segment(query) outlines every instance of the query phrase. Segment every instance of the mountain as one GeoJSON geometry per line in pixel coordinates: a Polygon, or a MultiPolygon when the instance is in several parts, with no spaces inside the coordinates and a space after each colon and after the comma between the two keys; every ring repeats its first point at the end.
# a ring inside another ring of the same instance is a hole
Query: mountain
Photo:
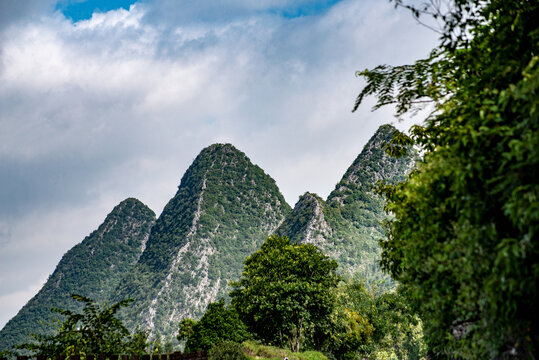
{"type": "Polygon", "coordinates": [[[337,261],[345,272],[362,276],[369,281],[382,280],[381,286],[391,286],[391,280],[381,272],[378,263],[380,252],[378,241],[385,235],[381,224],[387,216],[383,211],[384,200],[374,192],[373,188],[378,181],[393,183],[403,180],[413,165],[414,156],[395,158],[387,155],[384,150],[384,143],[390,140],[395,130],[392,125],[383,125],[374,134],[325,201],[315,194],[307,193],[300,197],[293,210],[277,230],[277,234],[289,236],[293,241],[301,243],[313,243],[337,261]]]}
{"type": "Polygon", "coordinates": [[[155,221],[155,213],[137,199],[129,198],[117,205],[98,228],[82,241],[67,252],[63,257],[40,291],[8,322],[0,332],[0,350],[9,348],[13,345],[28,341],[30,333],[46,333],[51,322],[60,315],[49,310],[53,307],[76,310],[76,306],[69,295],[75,293],[90,297],[100,302],[109,302],[123,277],[135,264],[145,248],[152,227],[155,221]]]}
{"type": "Polygon", "coordinates": [[[312,193],[302,195],[292,211],[272,178],[251,162],[246,155],[229,144],[215,144],[203,149],[183,176],[175,196],[170,200],[157,220],[151,210],[134,198],[125,200],[110,213],[101,226],[81,243],[66,253],[42,289],[0,332],[0,350],[25,340],[29,332],[44,331],[40,322],[50,322],[55,314],[50,312],[51,307],[68,307],[73,305],[68,295],[73,292],[107,303],[128,298],[135,300],[129,308],[122,309],[120,315],[129,329],[140,326],[151,330],[151,337],[173,339],[177,332],[179,321],[186,317],[198,318],[204,311],[208,303],[227,295],[229,281],[239,279],[245,258],[257,250],[269,234],[287,235],[295,242],[315,244],[339,262],[344,272],[358,274],[387,288],[392,286],[391,280],[381,272],[377,261],[380,255],[378,241],[384,234],[381,222],[388,217],[383,211],[384,201],[372,190],[377,181],[392,182],[402,180],[413,164],[414,156],[395,159],[384,154],[384,143],[391,139],[395,129],[388,124],[378,129],[326,200],[312,193]]]}
{"type": "Polygon", "coordinates": [[[257,250],[266,237],[274,232],[291,210],[276,185],[274,180],[259,167],[252,164],[246,155],[229,144],[214,144],[202,150],[182,178],[177,193],[167,204],[152,230],[147,246],[135,268],[127,275],[118,290],[118,299],[130,297],[135,299],[134,303],[124,311],[123,316],[127,325],[132,328],[137,325],[151,329],[153,336],[174,336],[177,332],[179,321],[185,317],[200,317],[208,303],[228,294],[228,281],[239,279],[245,257],[257,250]]]}

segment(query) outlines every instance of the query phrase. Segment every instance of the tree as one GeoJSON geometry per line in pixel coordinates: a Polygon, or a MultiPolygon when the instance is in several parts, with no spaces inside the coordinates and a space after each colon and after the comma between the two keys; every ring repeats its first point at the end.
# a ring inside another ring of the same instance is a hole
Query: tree
{"type": "Polygon", "coordinates": [[[420,7],[409,6],[401,0],[395,0],[395,5],[408,7],[419,20],[428,15],[440,23],[441,41],[428,58],[409,65],[392,67],[385,65],[358,73],[366,78],[367,84],[357,98],[355,109],[367,95],[375,94],[379,98],[375,108],[394,103],[398,116],[429,103],[433,110],[421,126],[412,126],[409,136],[402,134],[396,136],[388,149],[392,154],[401,155],[412,142],[425,154],[405,182],[395,186],[380,186],[387,199],[387,210],[396,217],[388,223],[388,238],[382,242],[382,266],[404,285],[422,317],[426,338],[432,353],[441,356],[468,358],[537,358],[539,339],[538,285],[539,273],[539,91],[539,30],[537,26],[539,3],[535,0],[475,0],[431,1],[420,7]]]}
{"type": "Polygon", "coordinates": [[[177,337],[178,340],[181,341],[188,340],[188,338],[192,336],[194,332],[194,327],[197,323],[197,321],[193,319],[189,318],[185,318],[180,321],[179,327],[179,331],[177,337]]]}
{"type": "Polygon", "coordinates": [[[122,307],[128,306],[133,300],[127,299],[118,302],[109,307],[100,307],[92,299],[72,293],[71,297],[75,300],[84,303],[83,313],[76,313],[69,310],[53,308],[52,310],[66,317],[63,321],[58,320],[58,332],[53,335],[33,335],[36,342],[19,345],[15,348],[29,350],[36,355],[43,355],[50,358],[61,355],[69,357],[75,355],[98,354],[142,354],[147,346],[147,333],[139,328],[131,335],[119,319],[115,316],[117,311],[122,307]]]}
{"type": "Polygon", "coordinates": [[[148,353],[149,345],[148,338],[149,334],[148,330],[144,330],[137,326],[137,327],[131,335],[126,345],[124,352],[133,355],[143,355],[148,353]]]}
{"type": "Polygon", "coordinates": [[[276,344],[282,347],[287,341],[292,351],[298,352],[305,338],[310,336],[319,324],[323,324],[333,309],[335,296],[333,291],[340,277],[336,274],[337,264],[312,244],[292,244],[288,237],[269,236],[260,249],[246,259],[241,278],[238,282],[232,283],[233,289],[231,293],[232,303],[249,329],[260,338],[270,344],[276,344]]]}
{"type": "Polygon", "coordinates": [[[384,358],[409,359],[420,358],[424,353],[424,346],[421,336],[421,329],[418,320],[400,290],[389,292],[381,292],[375,288],[367,288],[362,279],[352,278],[342,282],[336,290],[337,295],[335,311],[332,315],[330,330],[327,336],[327,349],[336,359],[369,358],[384,358]]]}
{"type": "Polygon", "coordinates": [[[190,352],[201,350],[209,350],[217,343],[225,341],[240,343],[250,338],[250,336],[245,325],[241,322],[235,309],[226,306],[224,299],[209,304],[207,310],[199,321],[191,319],[183,319],[180,323],[180,329],[177,338],[179,341],[186,340],[185,351],[190,352]]]}
{"type": "Polygon", "coordinates": [[[375,329],[368,315],[372,311],[373,297],[361,281],[348,280],[340,284],[336,292],[336,306],[334,311],[331,316],[330,329],[327,335],[327,350],[332,353],[336,359],[344,359],[348,357],[352,357],[361,350],[365,350],[365,347],[373,343],[372,336],[375,329]]]}

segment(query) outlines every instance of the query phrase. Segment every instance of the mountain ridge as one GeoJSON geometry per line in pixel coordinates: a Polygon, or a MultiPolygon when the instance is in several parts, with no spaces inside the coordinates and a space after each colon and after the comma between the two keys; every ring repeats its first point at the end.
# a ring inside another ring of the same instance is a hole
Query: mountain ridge
{"type": "Polygon", "coordinates": [[[230,144],[213,144],[203,149],[182,177],[178,191],[165,207],[152,230],[146,251],[142,255],[137,265],[118,289],[118,298],[131,297],[136,299],[130,309],[126,309],[123,315],[131,328],[136,321],[153,330],[152,335],[176,331],[176,325],[183,317],[197,317],[201,315],[209,302],[216,300],[218,296],[226,296],[228,281],[239,277],[245,257],[256,250],[268,235],[272,233],[291,210],[272,178],[259,167],[251,163],[247,156],[230,144]]]}
{"type": "Polygon", "coordinates": [[[74,292],[82,295],[89,296],[101,302],[110,300],[121,278],[135,263],[144,250],[149,235],[149,231],[155,220],[154,212],[137,199],[128,198],[118,204],[106,217],[102,224],[88,236],[64,254],[55,269],[38,293],[28,301],[18,313],[6,323],[0,332],[0,350],[8,348],[15,344],[30,340],[29,333],[48,333],[50,329],[42,323],[49,323],[60,315],[49,310],[53,307],[78,310],[77,305],[72,302],[69,295],[74,292]]]}
{"type": "Polygon", "coordinates": [[[384,212],[384,200],[373,190],[378,181],[394,183],[402,180],[414,164],[414,154],[400,158],[391,157],[385,153],[384,144],[390,141],[396,129],[390,124],[380,126],[367,143],[325,201],[317,195],[308,192],[300,197],[293,210],[276,232],[280,235],[287,235],[296,243],[313,243],[339,263],[343,272],[353,275],[358,275],[369,281],[378,281],[382,288],[390,288],[393,283],[389,276],[383,274],[378,264],[379,254],[378,240],[384,236],[382,221],[387,218],[384,212]]]}

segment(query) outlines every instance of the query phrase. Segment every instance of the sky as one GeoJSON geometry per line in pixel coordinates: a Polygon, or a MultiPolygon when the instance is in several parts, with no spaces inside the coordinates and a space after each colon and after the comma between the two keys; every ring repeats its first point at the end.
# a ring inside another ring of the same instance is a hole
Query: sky
{"type": "Polygon", "coordinates": [[[425,57],[438,42],[436,34],[417,24],[405,9],[395,9],[392,3],[382,0],[233,0],[223,1],[197,0],[0,0],[0,328],[42,287],[64,253],[96,229],[116,204],[129,197],[136,197],[158,214],[175,193],[183,174],[199,152],[211,143],[232,143],[274,179],[291,207],[302,193],[310,191],[326,197],[378,127],[388,122],[404,130],[418,118],[397,122],[390,107],[371,113],[372,98],[353,114],[351,110],[356,96],[365,84],[354,72],[381,64],[400,65],[425,57]]]}

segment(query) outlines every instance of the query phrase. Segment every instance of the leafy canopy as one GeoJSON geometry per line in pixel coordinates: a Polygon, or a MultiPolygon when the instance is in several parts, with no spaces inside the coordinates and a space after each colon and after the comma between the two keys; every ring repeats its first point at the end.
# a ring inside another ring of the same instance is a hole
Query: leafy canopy
{"type": "Polygon", "coordinates": [[[369,94],[377,95],[376,108],[389,104],[396,106],[398,116],[430,104],[432,111],[423,124],[411,127],[410,136],[399,134],[390,148],[394,154],[401,155],[412,142],[421,148],[424,156],[406,181],[396,186],[380,187],[387,199],[387,210],[396,216],[389,224],[387,240],[381,242],[383,267],[404,285],[422,316],[426,338],[433,354],[464,358],[537,357],[539,338],[539,313],[536,309],[539,273],[539,114],[539,28],[539,3],[535,0],[470,0],[430,1],[418,7],[396,0],[395,5],[408,7],[419,20],[438,22],[441,41],[428,58],[409,65],[392,67],[385,65],[358,73],[367,79],[367,85],[359,95],[354,110],[369,94]]]}
{"type": "Polygon", "coordinates": [[[250,338],[250,335],[247,330],[246,326],[242,323],[234,309],[225,305],[224,298],[209,304],[207,309],[201,319],[197,321],[188,318],[181,321],[179,332],[177,339],[181,341],[186,339],[185,352],[192,352],[200,350],[209,350],[216,344],[225,341],[239,343],[250,338]]]}
{"type": "Polygon", "coordinates": [[[330,327],[326,339],[326,350],[339,360],[356,358],[369,359],[391,358],[402,359],[418,359],[425,356],[425,346],[421,335],[421,325],[400,290],[389,292],[382,292],[375,287],[367,288],[363,279],[356,278],[343,280],[336,290],[337,297],[335,309],[331,316],[330,327]]]}
{"type": "Polygon", "coordinates": [[[267,343],[283,346],[287,341],[292,351],[297,352],[306,338],[312,337],[318,325],[323,323],[333,310],[335,297],[333,290],[339,281],[339,277],[336,272],[337,264],[311,244],[292,244],[288,237],[270,236],[266,240],[259,251],[255,252],[245,260],[245,265],[240,281],[233,283],[232,303],[251,332],[267,343]]]}

